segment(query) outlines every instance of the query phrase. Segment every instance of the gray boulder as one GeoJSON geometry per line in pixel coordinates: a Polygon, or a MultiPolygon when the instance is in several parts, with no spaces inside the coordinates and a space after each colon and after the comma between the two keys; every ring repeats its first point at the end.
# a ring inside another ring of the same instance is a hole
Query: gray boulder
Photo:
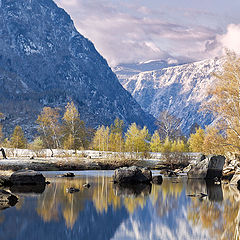
{"type": "Polygon", "coordinates": [[[11,175],[9,180],[11,181],[13,185],[30,185],[45,184],[45,177],[39,172],[31,170],[20,170],[15,172],[11,175]]]}
{"type": "Polygon", "coordinates": [[[133,166],[131,167],[125,167],[117,169],[114,172],[113,179],[115,183],[150,183],[152,179],[152,173],[150,169],[133,166]]]}
{"type": "Polygon", "coordinates": [[[200,160],[197,161],[196,164],[191,166],[191,168],[188,173],[188,178],[208,179],[214,179],[215,177],[219,178],[223,177],[222,176],[223,167],[225,162],[225,157],[220,155],[217,156],[213,155],[202,157],[205,155],[203,155],[200,160]]]}

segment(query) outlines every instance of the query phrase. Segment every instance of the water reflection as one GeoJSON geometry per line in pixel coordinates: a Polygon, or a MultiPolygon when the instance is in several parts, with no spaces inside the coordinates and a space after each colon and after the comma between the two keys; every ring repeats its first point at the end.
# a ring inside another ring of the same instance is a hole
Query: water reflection
{"type": "Polygon", "coordinates": [[[16,206],[0,212],[0,236],[5,235],[4,239],[73,239],[173,239],[238,239],[240,218],[239,203],[240,195],[238,190],[228,185],[217,185],[203,181],[181,178],[173,183],[171,179],[165,178],[162,185],[141,185],[137,187],[113,184],[108,174],[104,175],[97,172],[92,176],[84,175],[73,179],[55,178],[48,179],[52,182],[43,189],[11,189],[15,194],[19,193],[20,198],[16,206]],[[65,190],[70,187],[79,188],[79,192],[70,194],[65,190]],[[196,195],[200,193],[205,193],[209,196],[203,198],[197,197],[188,197],[189,194],[196,195]],[[87,182],[92,186],[88,189],[82,186],[87,182]],[[11,231],[8,226],[12,226],[11,231]]]}

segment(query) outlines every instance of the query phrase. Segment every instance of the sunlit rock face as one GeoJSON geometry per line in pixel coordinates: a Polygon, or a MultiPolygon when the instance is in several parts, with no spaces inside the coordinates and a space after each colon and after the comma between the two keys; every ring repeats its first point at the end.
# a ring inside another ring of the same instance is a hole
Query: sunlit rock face
{"type": "Polygon", "coordinates": [[[210,98],[207,93],[210,87],[216,82],[216,78],[211,73],[221,70],[224,59],[218,59],[216,58],[197,62],[170,67],[162,65],[163,66],[151,71],[144,71],[136,74],[132,71],[130,71],[126,68],[120,70],[116,68],[116,72],[124,88],[128,90],[141,106],[143,109],[157,118],[162,111],[167,110],[174,115],[182,120],[181,126],[185,134],[189,134],[191,126],[196,123],[203,127],[211,123],[213,119],[211,115],[200,111],[200,107],[203,102],[208,102],[210,98]]]}
{"type": "Polygon", "coordinates": [[[93,126],[100,124],[110,124],[117,116],[122,119],[128,124],[132,122],[136,122],[141,125],[150,125],[154,122],[154,118],[143,111],[139,105],[121,85],[104,58],[97,52],[93,44],[87,39],[77,32],[70,17],[64,10],[60,8],[51,0],[0,0],[0,111],[4,113],[6,117],[4,124],[8,129],[12,126],[18,124],[23,126],[24,130],[31,132],[34,127],[37,116],[44,106],[60,107],[62,110],[68,101],[73,100],[79,110],[81,117],[88,125],[93,126]]]}

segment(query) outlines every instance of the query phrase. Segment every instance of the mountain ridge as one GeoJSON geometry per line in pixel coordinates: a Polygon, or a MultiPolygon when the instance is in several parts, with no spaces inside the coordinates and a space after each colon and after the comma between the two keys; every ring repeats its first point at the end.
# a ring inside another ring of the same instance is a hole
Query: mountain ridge
{"type": "Polygon", "coordinates": [[[0,7],[0,112],[4,113],[6,117],[3,123],[7,130],[12,130],[14,125],[21,125],[29,135],[33,134],[36,130],[36,126],[35,122],[39,113],[44,106],[58,107],[63,110],[67,102],[73,100],[77,106],[81,117],[88,125],[94,127],[98,125],[108,125],[112,123],[116,117],[123,119],[127,125],[134,121],[141,126],[146,125],[151,128],[154,122],[154,118],[150,115],[144,112],[139,105],[121,85],[104,58],[97,52],[92,42],[85,38],[77,31],[71,18],[64,10],[60,8],[51,0],[24,0],[14,1],[0,0],[0,7]]]}

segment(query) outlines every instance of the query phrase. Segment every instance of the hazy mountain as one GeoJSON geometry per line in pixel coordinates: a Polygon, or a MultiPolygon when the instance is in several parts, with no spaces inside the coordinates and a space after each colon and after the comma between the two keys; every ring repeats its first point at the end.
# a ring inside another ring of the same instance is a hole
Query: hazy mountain
{"type": "Polygon", "coordinates": [[[128,90],[141,106],[146,111],[156,117],[158,117],[161,111],[166,110],[182,120],[182,128],[184,133],[188,134],[192,125],[196,123],[202,126],[210,124],[213,120],[211,115],[204,115],[204,113],[199,111],[201,103],[209,100],[207,93],[209,87],[215,82],[215,78],[212,75],[212,73],[220,70],[223,59],[217,59],[217,58],[172,67],[168,67],[157,70],[140,72],[140,73],[123,78],[121,74],[119,74],[119,78],[123,86],[128,90]]]}
{"type": "Polygon", "coordinates": [[[0,112],[4,113],[6,117],[4,124],[6,128],[10,129],[17,124],[21,125],[30,132],[34,129],[36,117],[44,106],[60,107],[62,110],[68,101],[73,100],[78,108],[82,119],[86,121],[88,125],[95,126],[99,124],[110,124],[118,116],[128,124],[132,122],[137,122],[138,124],[152,126],[154,118],[143,111],[139,105],[125,89],[121,85],[104,58],[97,52],[93,44],[79,33],[75,28],[73,22],[68,14],[51,0],[0,0],[0,112]]]}

